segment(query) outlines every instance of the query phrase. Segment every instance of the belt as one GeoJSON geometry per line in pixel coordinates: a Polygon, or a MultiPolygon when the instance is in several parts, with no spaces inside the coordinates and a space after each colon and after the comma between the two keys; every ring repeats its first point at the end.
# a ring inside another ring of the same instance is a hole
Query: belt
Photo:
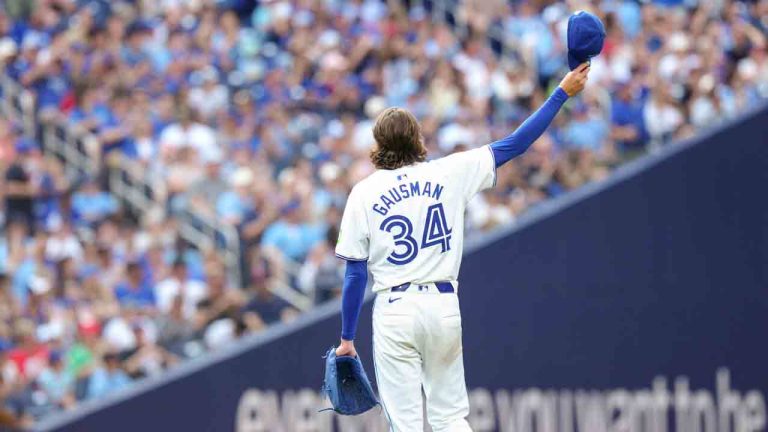
{"type": "MultiPolygon", "coordinates": [[[[455,291],[452,283],[448,281],[440,281],[431,283],[423,284],[413,284],[414,286],[418,288],[418,291],[424,291],[428,289],[428,285],[433,284],[437,288],[438,292],[443,293],[454,293],[455,291]]],[[[405,292],[412,284],[413,283],[406,283],[390,288],[390,292],[405,292]]]]}

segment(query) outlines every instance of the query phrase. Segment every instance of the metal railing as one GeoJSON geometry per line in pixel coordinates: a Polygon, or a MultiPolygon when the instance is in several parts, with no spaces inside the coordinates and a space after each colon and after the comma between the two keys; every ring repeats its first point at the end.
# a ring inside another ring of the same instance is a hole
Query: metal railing
{"type": "MultiPolygon", "coordinates": [[[[164,212],[168,195],[167,189],[164,183],[147,171],[143,165],[123,155],[116,155],[110,164],[108,180],[111,191],[134,209],[141,211],[145,215],[155,211],[164,212]]],[[[179,218],[179,235],[202,251],[217,249],[222,255],[223,260],[233,280],[241,281],[239,236],[234,227],[224,224],[213,218],[190,209],[186,209],[174,214],[179,218]]]]}
{"type": "MultiPolygon", "coordinates": [[[[98,174],[102,168],[101,143],[96,136],[87,131],[77,129],[58,119],[42,120],[36,111],[34,95],[7,75],[1,75],[0,86],[2,90],[2,109],[13,121],[22,124],[26,136],[35,137],[40,140],[44,152],[61,160],[67,177],[74,181],[85,175],[92,176],[98,174]]],[[[110,190],[125,204],[142,214],[164,209],[167,192],[163,183],[152,179],[140,164],[121,155],[108,168],[108,179],[110,190]]],[[[179,235],[201,250],[208,250],[214,247],[218,248],[232,278],[237,281],[241,280],[239,236],[234,227],[224,224],[213,218],[198,213],[188,209],[180,214],[179,235]]]]}
{"type": "Polygon", "coordinates": [[[99,166],[88,154],[98,147],[98,143],[93,135],[85,134],[74,134],[56,121],[41,121],[37,115],[34,95],[7,75],[1,75],[0,80],[0,87],[2,91],[2,108],[4,113],[14,122],[22,125],[24,135],[28,137],[36,137],[41,143],[45,153],[56,157],[63,162],[64,169],[67,177],[73,180],[83,175],[92,175],[98,172],[99,166]]]}
{"type": "Polygon", "coordinates": [[[26,91],[10,77],[5,75],[0,75],[0,87],[2,90],[2,97],[1,106],[4,113],[15,122],[22,124],[23,129],[25,136],[34,136],[36,132],[34,120],[35,114],[34,98],[30,93],[26,91]]]}
{"type": "Polygon", "coordinates": [[[98,159],[91,158],[89,154],[98,149],[99,143],[92,134],[72,134],[61,122],[55,121],[40,123],[40,139],[44,152],[55,156],[62,161],[65,174],[71,179],[79,179],[82,175],[93,176],[98,175],[99,169],[98,159]]]}

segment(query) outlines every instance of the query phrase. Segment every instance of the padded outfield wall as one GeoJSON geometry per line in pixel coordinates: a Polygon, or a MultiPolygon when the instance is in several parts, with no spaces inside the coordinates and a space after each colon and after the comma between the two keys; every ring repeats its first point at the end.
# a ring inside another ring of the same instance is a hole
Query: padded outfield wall
{"type": "MultiPolygon", "coordinates": [[[[550,432],[659,431],[758,431],[767,430],[768,359],[768,110],[761,110],[696,142],[681,143],[620,169],[608,182],[588,187],[550,203],[525,218],[514,228],[467,247],[460,284],[466,375],[473,407],[470,419],[476,431],[550,432]]],[[[40,430],[73,431],[385,431],[379,410],[343,422],[329,413],[317,413],[323,365],[321,354],[336,341],[339,329],[338,304],[330,304],[292,324],[252,338],[212,357],[185,365],[158,381],[149,381],[124,394],[95,403],[41,426],[40,430]]],[[[372,376],[370,302],[363,311],[358,347],[372,376]]]]}

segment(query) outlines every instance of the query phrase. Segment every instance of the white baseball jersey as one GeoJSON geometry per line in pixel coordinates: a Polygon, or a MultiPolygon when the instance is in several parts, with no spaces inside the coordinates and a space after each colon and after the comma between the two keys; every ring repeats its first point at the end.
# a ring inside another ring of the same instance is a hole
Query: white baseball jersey
{"type": "Polygon", "coordinates": [[[368,268],[373,276],[373,291],[380,291],[409,282],[420,283],[457,280],[462,255],[465,208],[470,199],[480,191],[495,185],[495,163],[492,150],[488,145],[473,150],[457,153],[432,161],[420,163],[393,170],[378,170],[357,184],[350,193],[342,219],[335,255],[347,260],[368,261],[368,268]]]}

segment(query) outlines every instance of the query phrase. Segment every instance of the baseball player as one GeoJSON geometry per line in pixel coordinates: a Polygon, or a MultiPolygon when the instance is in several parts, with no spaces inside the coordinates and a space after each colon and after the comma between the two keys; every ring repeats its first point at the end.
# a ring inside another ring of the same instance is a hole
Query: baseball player
{"type": "Polygon", "coordinates": [[[587,80],[590,65],[585,62],[566,76],[544,104],[508,137],[485,146],[427,162],[420,126],[414,116],[404,109],[390,108],[379,114],[373,130],[376,146],[370,157],[377,170],[352,188],[342,219],[336,255],[347,261],[342,300],[342,331],[337,356],[356,356],[354,340],[369,270],[373,278],[373,291],[377,294],[374,305],[373,326],[374,364],[380,397],[393,432],[423,432],[422,388],[426,398],[428,420],[434,432],[471,430],[466,418],[469,408],[463,365],[460,316],[457,279],[462,256],[465,205],[479,192],[494,185],[497,168],[522,153],[544,132],[566,100],[582,90],[587,80]]]}

